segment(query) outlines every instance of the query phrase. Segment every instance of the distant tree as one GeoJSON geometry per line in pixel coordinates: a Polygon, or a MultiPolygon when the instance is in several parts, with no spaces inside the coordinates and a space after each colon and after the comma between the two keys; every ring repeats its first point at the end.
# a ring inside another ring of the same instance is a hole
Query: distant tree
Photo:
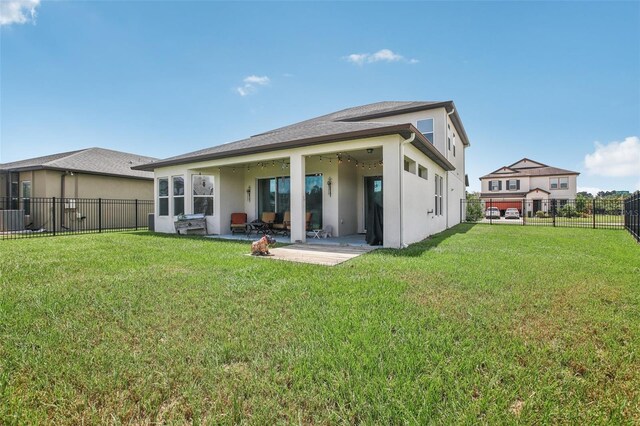
{"type": "Polygon", "coordinates": [[[483,218],[483,214],[482,203],[480,199],[478,194],[473,192],[467,193],[466,202],[466,220],[468,221],[475,222],[483,218]]]}
{"type": "Polygon", "coordinates": [[[576,197],[575,204],[575,208],[576,212],[581,213],[582,213],[586,212],[587,208],[587,200],[593,197],[586,197],[583,193],[579,193],[576,197]]]}
{"type": "Polygon", "coordinates": [[[593,195],[591,193],[584,191],[582,191],[577,193],[577,196],[583,196],[585,198],[589,199],[593,198],[593,195]]]}

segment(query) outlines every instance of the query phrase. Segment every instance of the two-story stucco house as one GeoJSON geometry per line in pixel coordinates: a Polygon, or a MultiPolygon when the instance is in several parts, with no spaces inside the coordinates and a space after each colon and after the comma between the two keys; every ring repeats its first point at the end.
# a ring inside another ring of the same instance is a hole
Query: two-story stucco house
{"type": "Polygon", "coordinates": [[[516,208],[521,211],[524,205],[528,212],[547,211],[550,205],[550,200],[556,200],[560,207],[568,200],[575,199],[577,191],[577,180],[578,172],[563,169],[546,165],[529,159],[524,158],[508,166],[504,166],[480,178],[481,184],[481,199],[486,202],[491,201],[491,205],[500,209],[502,214],[508,208],[516,208]]]}
{"type": "Polygon", "coordinates": [[[453,101],[438,102],[381,102],[346,109],[252,136],[245,139],[150,163],[133,169],[153,171],[155,175],[155,231],[173,233],[175,220],[180,214],[205,213],[209,234],[230,234],[231,213],[245,213],[249,222],[263,217],[263,213],[275,214],[277,223],[290,217],[290,241],[307,241],[309,229],[331,228],[334,237],[362,234],[374,227],[379,230],[384,247],[398,248],[420,240],[461,222],[460,200],[465,194],[465,150],[470,144],[453,101]]]}

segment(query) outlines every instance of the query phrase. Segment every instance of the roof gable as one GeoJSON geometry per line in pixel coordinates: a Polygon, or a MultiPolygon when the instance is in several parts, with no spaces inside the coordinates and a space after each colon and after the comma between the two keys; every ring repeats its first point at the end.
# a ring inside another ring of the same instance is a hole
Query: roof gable
{"type": "Polygon", "coordinates": [[[541,188],[537,187],[536,187],[527,192],[527,194],[531,193],[535,191],[536,192],[540,191],[545,193],[550,194],[550,192],[541,188]]]}
{"type": "Polygon", "coordinates": [[[506,166],[503,167],[492,172],[491,174],[512,174],[519,173],[518,171],[506,166]]]}
{"type": "Polygon", "coordinates": [[[546,167],[550,167],[546,165],[545,164],[534,161],[527,158],[524,158],[508,166],[509,167],[513,169],[525,169],[529,168],[546,167]]]}

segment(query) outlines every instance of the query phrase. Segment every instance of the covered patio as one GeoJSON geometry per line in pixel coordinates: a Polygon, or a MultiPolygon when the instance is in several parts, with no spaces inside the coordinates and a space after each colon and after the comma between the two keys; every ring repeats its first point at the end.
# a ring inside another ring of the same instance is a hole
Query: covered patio
{"type": "MultiPolygon", "coordinates": [[[[194,191],[199,187],[195,183],[209,175],[213,184],[212,211],[205,213],[210,216],[208,230],[211,237],[236,240],[257,240],[260,232],[256,232],[256,221],[269,222],[272,230],[277,225],[276,241],[283,243],[305,242],[316,245],[333,245],[366,246],[365,238],[368,211],[375,202],[382,209],[383,148],[379,145],[359,142],[351,149],[310,152],[300,155],[286,157],[278,156],[269,157],[261,156],[254,160],[190,169],[194,191]],[[237,221],[238,213],[246,217],[245,227],[255,228],[248,236],[243,230],[243,224],[236,224],[232,233],[231,216],[237,221]],[[330,238],[316,238],[327,232],[330,238]]],[[[193,191],[193,200],[197,201],[197,195],[193,191]]]]}

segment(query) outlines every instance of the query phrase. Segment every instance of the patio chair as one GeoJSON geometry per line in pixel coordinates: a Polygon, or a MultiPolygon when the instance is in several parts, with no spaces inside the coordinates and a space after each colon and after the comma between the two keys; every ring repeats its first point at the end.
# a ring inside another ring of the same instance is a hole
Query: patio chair
{"type": "Polygon", "coordinates": [[[310,231],[312,230],[311,227],[312,212],[308,212],[307,211],[305,220],[306,224],[306,231],[310,231]]]}
{"type": "Polygon", "coordinates": [[[326,225],[322,230],[319,235],[323,238],[327,238],[332,237],[332,233],[333,229],[331,225],[326,225]]]}
{"type": "Polygon", "coordinates": [[[274,212],[263,212],[261,216],[261,221],[268,224],[273,224],[275,221],[276,217],[276,213],[274,212]]]}
{"type": "Polygon", "coordinates": [[[246,233],[247,229],[247,213],[231,213],[231,223],[230,225],[232,234],[239,233],[246,233]]]}
{"type": "Polygon", "coordinates": [[[273,231],[279,233],[280,233],[284,236],[288,235],[290,231],[291,223],[291,219],[290,212],[286,211],[284,214],[282,223],[274,223],[272,226],[273,231]]]}

